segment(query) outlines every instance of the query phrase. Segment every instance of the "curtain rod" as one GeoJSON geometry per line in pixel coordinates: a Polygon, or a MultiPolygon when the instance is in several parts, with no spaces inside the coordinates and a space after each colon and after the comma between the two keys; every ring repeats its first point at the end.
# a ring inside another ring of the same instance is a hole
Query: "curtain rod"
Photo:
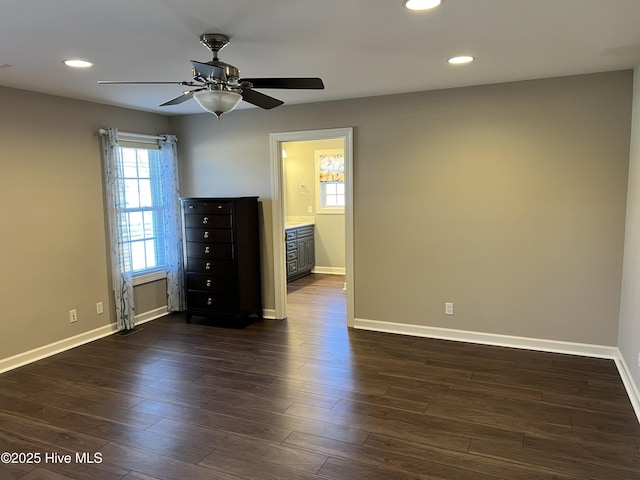
{"type": "MultiPolygon", "coordinates": [[[[126,132],[118,131],[118,137],[127,137],[130,139],[141,141],[151,141],[166,140],[166,136],[162,136],[142,134],[126,132]]],[[[98,130],[99,135],[104,135],[108,132],[102,128],[98,130]]]]}

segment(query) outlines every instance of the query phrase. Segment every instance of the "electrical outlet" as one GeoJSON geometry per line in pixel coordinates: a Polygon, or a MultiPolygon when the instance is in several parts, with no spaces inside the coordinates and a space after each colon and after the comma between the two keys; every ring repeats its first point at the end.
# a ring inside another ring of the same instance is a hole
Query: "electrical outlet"
{"type": "Polygon", "coordinates": [[[453,315],[454,313],[453,307],[453,303],[445,303],[445,314],[448,315],[453,315]]]}
{"type": "Polygon", "coordinates": [[[313,213],[313,208],[310,204],[308,207],[308,213],[313,213]]]}
{"type": "Polygon", "coordinates": [[[78,319],[77,314],[77,310],[75,309],[73,309],[69,311],[69,319],[70,323],[74,323],[77,322],[78,319]]]}
{"type": "Polygon", "coordinates": [[[98,302],[97,304],[96,302],[96,310],[97,314],[103,314],[103,304],[102,302],[98,302]]]}

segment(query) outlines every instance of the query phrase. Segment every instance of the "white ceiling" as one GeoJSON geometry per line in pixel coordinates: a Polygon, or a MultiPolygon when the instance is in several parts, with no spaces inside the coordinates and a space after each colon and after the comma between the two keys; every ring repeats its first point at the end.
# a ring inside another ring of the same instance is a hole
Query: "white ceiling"
{"type": "Polygon", "coordinates": [[[290,104],[312,102],[632,68],[640,63],[640,0],[448,0],[438,9],[417,14],[404,9],[400,0],[2,0],[0,7],[0,85],[168,114],[202,113],[193,99],[181,105],[161,108],[157,105],[179,95],[185,88],[178,85],[137,86],[97,85],[96,80],[177,81],[192,79],[189,60],[210,61],[211,53],[198,42],[201,33],[225,33],[232,41],[220,54],[221,59],[239,68],[243,77],[300,76],[320,76],[327,89],[318,91],[261,90],[290,104]],[[62,64],[62,59],[81,57],[95,63],[91,70],[72,70],[62,64]],[[465,53],[478,58],[473,64],[453,67],[446,62],[448,57],[465,53]]]}

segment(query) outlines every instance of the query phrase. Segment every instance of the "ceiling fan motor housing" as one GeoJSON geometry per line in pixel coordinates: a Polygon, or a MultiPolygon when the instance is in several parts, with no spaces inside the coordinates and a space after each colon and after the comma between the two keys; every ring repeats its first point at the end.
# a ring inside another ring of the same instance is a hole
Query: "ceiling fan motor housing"
{"type": "Polygon", "coordinates": [[[218,60],[213,60],[202,64],[209,65],[220,68],[223,71],[221,72],[213,68],[211,72],[200,72],[197,68],[193,67],[192,70],[194,80],[205,83],[213,82],[220,83],[237,83],[239,76],[239,70],[234,66],[218,60]]]}
{"type": "Polygon", "coordinates": [[[210,50],[213,52],[215,57],[217,57],[217,52],[223,48],[229,43],[230,39],[227,35],[216,33],[205,33],[200,36],[200,42],[210,50]]]}
{"type": "Polygon", "coordinates": [[[211,81],[223,83],[236,83],[240,77],[239,69],[234,66],[219,60],[218,56],[218,52],[228,44],[230,40],[229,36],[222,34],[215,33],[211,34],[202,34],[199,41],[210,50],[214,56],[212,61],[204,63],[219,68],[214,70],[209,74],[198,71],[195,67],[193,70],[194,79],[204,82],[209,82],[211,81]],[[220,74],[218,69],[222,70],[220,74]]]}

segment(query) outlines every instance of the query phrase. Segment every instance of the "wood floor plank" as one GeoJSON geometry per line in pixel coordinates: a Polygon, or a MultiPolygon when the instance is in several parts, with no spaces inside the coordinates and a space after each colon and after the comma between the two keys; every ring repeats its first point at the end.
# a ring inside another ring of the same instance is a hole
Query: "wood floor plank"
{"type": "Polygon", "coordinates": [[[28,474],[22,477],[21,476],[22,480],[74,480],[74,478],[69,476],[53,472],[45,468],[37,468],[28,474]]]}
{"type": "Polygon", "coordinates": [[[547,423],[570,426],[572,423],[571,416],[574,410],[567,406],[527,399],[516,398],[506,395],[501,395],[497,393],[451,386],[444,397],[432,400],[429,405],[454,405],[462,409],[476,410],[488,413],[493,413],[520,418],[544,418],[547,423]]]}
{"type": "Polygon", "coordinates": [[[578,480],[578,477],[554,473],[519,464],[471,454],[464,452],[457,452],[436,447],[418,444],[400,439],[376,434],[372,434],[366,441],[365,445],[377,449],[422,459],[427,458],[435,462],[465,470],[473,473],[491,475],[501,478],[512,480],[578,480]]]}
{"type": "Polygon", "coordinates": [[[122,480],[161,480],[161,479],[157,477],[153,477],[149,475],[142,474],[138,472],[130,472],[129,474],[125,476],[122,480]]]}
{"type": "Polygon", "coordinates": [[[584,429],[580,429],[569,426],[550,423],[545,418],[532,419],[503,415],[499,413],[491,413],[463,408],[446,404],[438,405],[432,404],[426,413],[430,415],[482,424],[532,435],[564,441],[575,441],[592,448],[611,448],[617,451],[635,453],[637,449],[634,437],[607,433],[584,429]]]}
{"type": "Polygon", "coordinates": [[[424,457],[420,458],[413,456],[409,456],[399,451],[392,451],[373,447],[367,444],[358,446],[316,436],[295,432],[285,441],[285,445],[293,445],[305,450],[320,451],[333,460],[338,459],[378,469],[410,475],[414,478],[454,478],[460,480],[493,480],[499,478],[495,476],[459,468],[453,465],[438,462],[424,457]]]}
{"type": "MultiPolygon", "coordinates": [[[[212,448],[205,444],[201,444],[190,438],[180,439],[152,430],[153,425],[147,429],[143,429],[132,427],[106,420],[99,419],[76,413],[71,413],[57,422],[86,435],[92,435],[101,439],[104,444],[111,442],[126,446],[136,447],[183,461],[196,464],[211,452],[212,448]]],[[[82,451],[97,451],[97,449],[86,449],[82,451]]]]}
{"type": "Polygon", "coordinates": [[[295,403],[285,413],[292,415],[338,425],[353,426],[363,430],[391,435],[395,432],[402,431],[406,438],[419,442],[436,445],[446,445],[447,448],[458,451],[467,451],[471,437],[463,433],[453,432],[443,427],[444,421],[440,424],[424,425],[408,423],[402,421],[382,418],[350,412],[345,412],[338,410],[326,410],[295,403]]]}
{"type": "Polygon", "coordinates": [[[229,415],[211,410],[195,410],[191,408],[150,400],[138,405],[132,409],[138,412],[153,412],[154,415],[163,417],[172,420],[176,420],[199,425],[204,425],[227,431],[241,434],[262,439],[266,441],[282,442],[292,431],[258,421],[248,420],[238,416],[229,415]]]}
{"type": "Polygon", "coordinates": [[[572,475],[582,479],[603,480],[638,480],[638,473],[618,466],[606,465],[598,465],[590,462],[590,458],[586,455],[577,460],[554,455],[552,449],[547,449],[544,455],[531,449],[506,447],[498,442],[487,439],[473,439],[469,449],[469,453],[521,464],[536,468],[567,475],[572,475]]]}
{"type": "Polygon", "coordinates": [[[66,415],[68,411],[61,408],[40,403],[30,400],[11,397],[0,394],[0,407],[2,411],[26,418],[45,421],[49,421],[66,415]]]}
{"type": "Polygon", "coordinates": [[[209,468],[213,478],[218,478],[218,475],[232,475],[240,478],[249,479],[256,478],[256,472],[259,472],[258,477],[262,480],[317,480],[318,477],[314,474],[281,465],[271,463],[267,461],[257,461],[245,458],[244,459],[242,451],[239,455],[229,455],[229,452],[216,450],[199,464],[209,468]]]}
{"type": "Polygon", "coordinates": [[[595,412],[583,410],[578,410],[572,413],[572,424],[573,428],[591,430],[599,432],[629,436],[640,437],[640,424],[629,416],[625,408],[625,412],[619,412],[616,410],[603,411],[595,412]]]}
{"type": "Polygon", "coordinates": [[[27,385],[36,390],[24,398],[29,398],[36,397],[38,393],[44,391],[66,395],[77,399],[89,401],[96,401],[100,403],[122,406],[129,408],[144,400],[144,397],[131,395],[130,390],[126,394],[125,392],[109,391],[102,388],[92,388],[91,383],[87,383],[64,381],[58,379],[39,376],[24,373],[16,378],[20,385],[27,385]]]}
{"type": "Polygon", "coordinates": [[[140,449],[110,443],[101,449],[102,457],[108,462],[115,464],[127,470],[131,470],[165,480],[211,480],[212,477],[221,480],[238,480],[237,476],[229,475],[219,472],[213,477],[211,469],[198,465],[181,461],[140,449]]]}
{"type": "Polygon", "coordinates": [[[214,382],[210,377],[204,377],[191,382],[181,381],[173,379],[165,379],[157,382],[154,386],[180,393],[198,395],[208,399],[216,398],[217,392],[222,389],[243,392],[248,392],[275,400],[290,404],[296,402],[330,408],[338,402],[340,397],[334,397],[324,394],[319,394],[282,387],[272,384],[267,385],[231,378],[216,377],[214,382]]]}
{"type": "Polygon", "coordinates": [[[418,478],[429,480],[434,480],[443,477],[431,477],[425,476],[417,477],[413,475],[400,473],[401,472],[373,467],[355,462],[334,458],[330,458],[320,470],[319,474],[326,478],[326,477],[337,480],[351,479],[386,480],[415,480],[418,478]]]}
{"type": "Polygon", "coordinates": [[[0,423],[4,431],[21,437],[27,440],[49,445],[55,450],[56,445],[64,444],[66,449],[75,452],[89,451],[94,452],[107,443],[104,439],[86,433],[82,433],[72,429],[59,427],[46,422],[38,421],[25,418],[0,412],[0,423]]]}
{"type": "Polygon", "coordinates": [[[267,412],[260,410],[241,408],[234,406],[226,406],[225,411],[226,418],[235,418],[253,422],[276,428],[279,431],[283,431],[288,435],[293,431],[312,434],[321,436],[339,441],[361,445],[371,433],[367,430],[349,425],[345,425],[307,418],[283,413],[267,412]]]}
{"type": "Polygon", "coordinates": [[[171,436],[178,439],[186,439],[204,445],[217,452],[215,456],[217,458],[221,452],[229,456],[239,455],[244,458],[276,464],[311,473],[316,473],[328,457],[316,453],[293,449],[275,442],[268,442],[242,435],[202,426],[167,420],[164,420],[152,426],[149,430],[171,436]]]}
{"type": "Polygon", "coordinates": [[[602,446],[594,447],[587,446],[581,442],[562,441],[529,435],[525,435],[524,440],[523,448],[537,453],[544,456],[550,449],[554,456],[567,458],[579,461],[586,457],[590,463],[605,466],[613,464],[626,469],[636,471],[640,479],[640,454],[626,450],[611,448],[607,448],[602,446]]]}

